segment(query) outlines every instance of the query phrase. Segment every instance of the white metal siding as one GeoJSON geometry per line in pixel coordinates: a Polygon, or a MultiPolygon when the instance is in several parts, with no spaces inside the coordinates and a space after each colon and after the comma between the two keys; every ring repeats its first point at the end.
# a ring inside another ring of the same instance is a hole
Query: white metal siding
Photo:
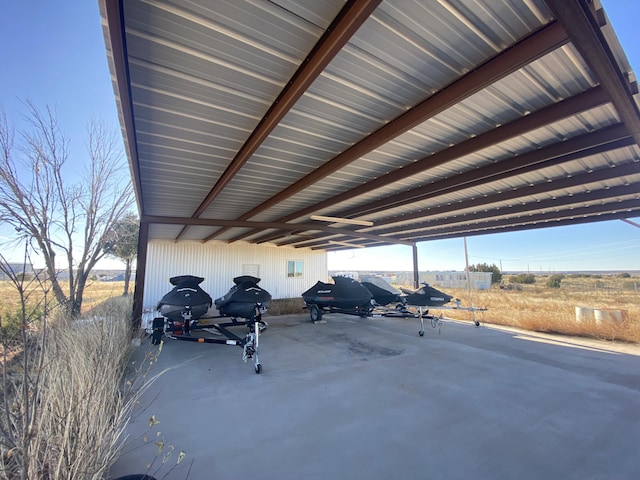
{"type": "Polygon", "coordinates": [[[204,244],[200,242],[183,242],[177,243],[161,241],[151,241],[148,246],[143,306],[145,310],[154,308],[163,295],[173,288],[169,281],[171,277],[181,275],[196,275],[205,279],[200,286],[215,299],[224,295],[233,285],[233,278],[245,274],[249,274],[258,270],[261,281],[259,285],[270,293],[274,299],[299,297],[304,291],[320,280],[327,281],[327,257],[325,251],[315,251],[308,249],[296,249],[250,244],[243,242],[228,244],[221,242],[211,242],[204,244]],[[303,277],[287,278],[287,260],[303,260],[303,277]]]}

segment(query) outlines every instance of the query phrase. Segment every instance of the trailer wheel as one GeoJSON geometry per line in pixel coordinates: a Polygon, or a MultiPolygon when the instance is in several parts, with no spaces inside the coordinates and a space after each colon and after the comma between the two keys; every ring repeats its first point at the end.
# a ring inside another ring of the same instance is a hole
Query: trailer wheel
{"type": "Polygon", "coordinates": [[[262,370],[262,367],[260,363],[259,363],[255,365],[255,370],[256,374],[260,374],[262,370]]]}
{"type": "Polygon", "coordinates": [[[318,305],[314,304],[310,306],[310,317],[312,322],[316,322],[321,320],[323,311],[322,310],[318,305]]]}
{"type": "Polygon", "coordinates": [[[152,328],[152,345],[156,345],[160,344],[162,340],[162,336],[164,332],[164,327],[165,321],[164,317],[157,317],[153,319],[152,328]]]}
{"type": "Polygon", "coordinates": [[[480,325],[479,321],[476,321],[474,322],[476,327],[479,327],[480,325]]]}

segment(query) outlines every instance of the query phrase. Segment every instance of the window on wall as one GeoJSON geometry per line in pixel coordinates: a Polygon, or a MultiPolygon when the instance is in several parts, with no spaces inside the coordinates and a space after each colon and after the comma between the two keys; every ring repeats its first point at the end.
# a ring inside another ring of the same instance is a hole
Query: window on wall
{"type": "Polygon", "coordinates": [[[303,264],[302,260],[287,260],[287,277],[291,278],[298,277],[302,277],[303,273],[303,264]]]}

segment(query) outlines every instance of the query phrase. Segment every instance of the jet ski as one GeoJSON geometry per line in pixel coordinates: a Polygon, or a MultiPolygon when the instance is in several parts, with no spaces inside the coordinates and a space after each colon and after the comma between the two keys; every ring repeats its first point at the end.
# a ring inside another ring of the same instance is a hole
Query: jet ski
{"type": "Polygon", "coordinates": [[[234,285],[225,295],[215,300],[214,303],[220,314],[234,318],[238,317],[252,320],[263,311],[268,308],[268,304],[272,297],[268,292],[257,285],[260,281],[260,278],[246,275],[233,278],[234,285]]]}
{"type": "Polygon", "coordinates": [[[158,304],[158,311],[162,316],[153,319],[152,330],[152,344],[159,345],[164,337],[177,340],[201,343],[233,345],[242,348],[242,358],[245,362],[249,359],[253,360],[255,372],[259,374],[263,370],[258,358],[259,336],[269,326],[261,317],[272,297],[267,291],[256,285],[261,279],[249,276],[237,277],[233,279],[235,284],[228,293],[212,302],[211,297],[198,286],[204,278],[188,275],[170,278],[170,282],[175,285],[174,289],[165,295],[158,304]],[[214,302],[220,314],[219,316],[205,315],[214,302]],[[244,336],[229,329],[243,326],[248,328],[244,336]],[[226,317],[231,317],[230,321],[215,322],[226,317]]]}
{"type": "Polygon", "coordinates": [[[198,285],[203,282],[205,278],[190,275],[172,276],[169,281],[175,287],[161,298],[158,304],[157,309],[161,315],[174,322],[182,322],[186,320],[196,320],[205,315],[212,305],[212,297],[198,285]]]}
{"type": "Polygon", "coordinates": [[[417,290],[402,289],[404,301],[407,305],[423,307],[435,307],[444,305],[452,300],[453,296],[444,293],[431,286],[427,283],[423,283],[421,288],[417,290]]]}
{"type": "Polygon", "coordinates": [[[385,280],[379,277],[372,277],[367,280],[360,283],[371,293],[376,305],[381,306],[396,302],[401,303],[405,303],[400,291],[395,289],[385,280]]]}
{"type": "Polygon", "coordinates": [[[307,305],[315,304],[322,308],[352,309],[362,307],[370,307],[373,296],[370,291],[357,281],[351,278],[340,276],[333,276],[334,284],[318,281],[313,287],[302,293],[302,297],[307,305]]]}
{"type": "MultiPolygon", "coordinates": [[[[311,288],[302,294],[305,304],[305,308],[309,309],[311,321],[315,323],[321,321],[324,313],[340,313],[367,317],[416,318],[420,321],[419,335],[424,336],[424,319],[430,320],[432,328],[440,327],[442,323],[442,315],[436,316],[429,313],[429,309],[454,309],[472,311],[485,311],[487,308],[467,307],[461,307],[460,300],[456,299],[454,305],[444,305],[452,301],[453,296],[440,291],[426,283],[416,290],[402,288],[398,291],[382,278],[376,277],[369,277],[361,282],[347,277],[333,276],[334,284],[319,281],[311,288]],[[397,304],[392,308],[386,306],[392,303],[397,304]]],[[[473,320],[477,327],[479,322],[473,320]]]]}

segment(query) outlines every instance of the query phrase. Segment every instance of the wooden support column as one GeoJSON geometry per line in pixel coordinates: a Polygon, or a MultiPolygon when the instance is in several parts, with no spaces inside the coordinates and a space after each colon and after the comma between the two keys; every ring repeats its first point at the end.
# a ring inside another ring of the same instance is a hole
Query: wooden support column
{"type": "Polygon", "coordinates": [[[136,276],[134,293],[132,319],[132,327],[134,331],[141,327],[142,319],[144,288],[146,273],[146,267],[148,240],[149,224],[141,222],[139,230],[138,250],[137,257],[136,276]]]}

